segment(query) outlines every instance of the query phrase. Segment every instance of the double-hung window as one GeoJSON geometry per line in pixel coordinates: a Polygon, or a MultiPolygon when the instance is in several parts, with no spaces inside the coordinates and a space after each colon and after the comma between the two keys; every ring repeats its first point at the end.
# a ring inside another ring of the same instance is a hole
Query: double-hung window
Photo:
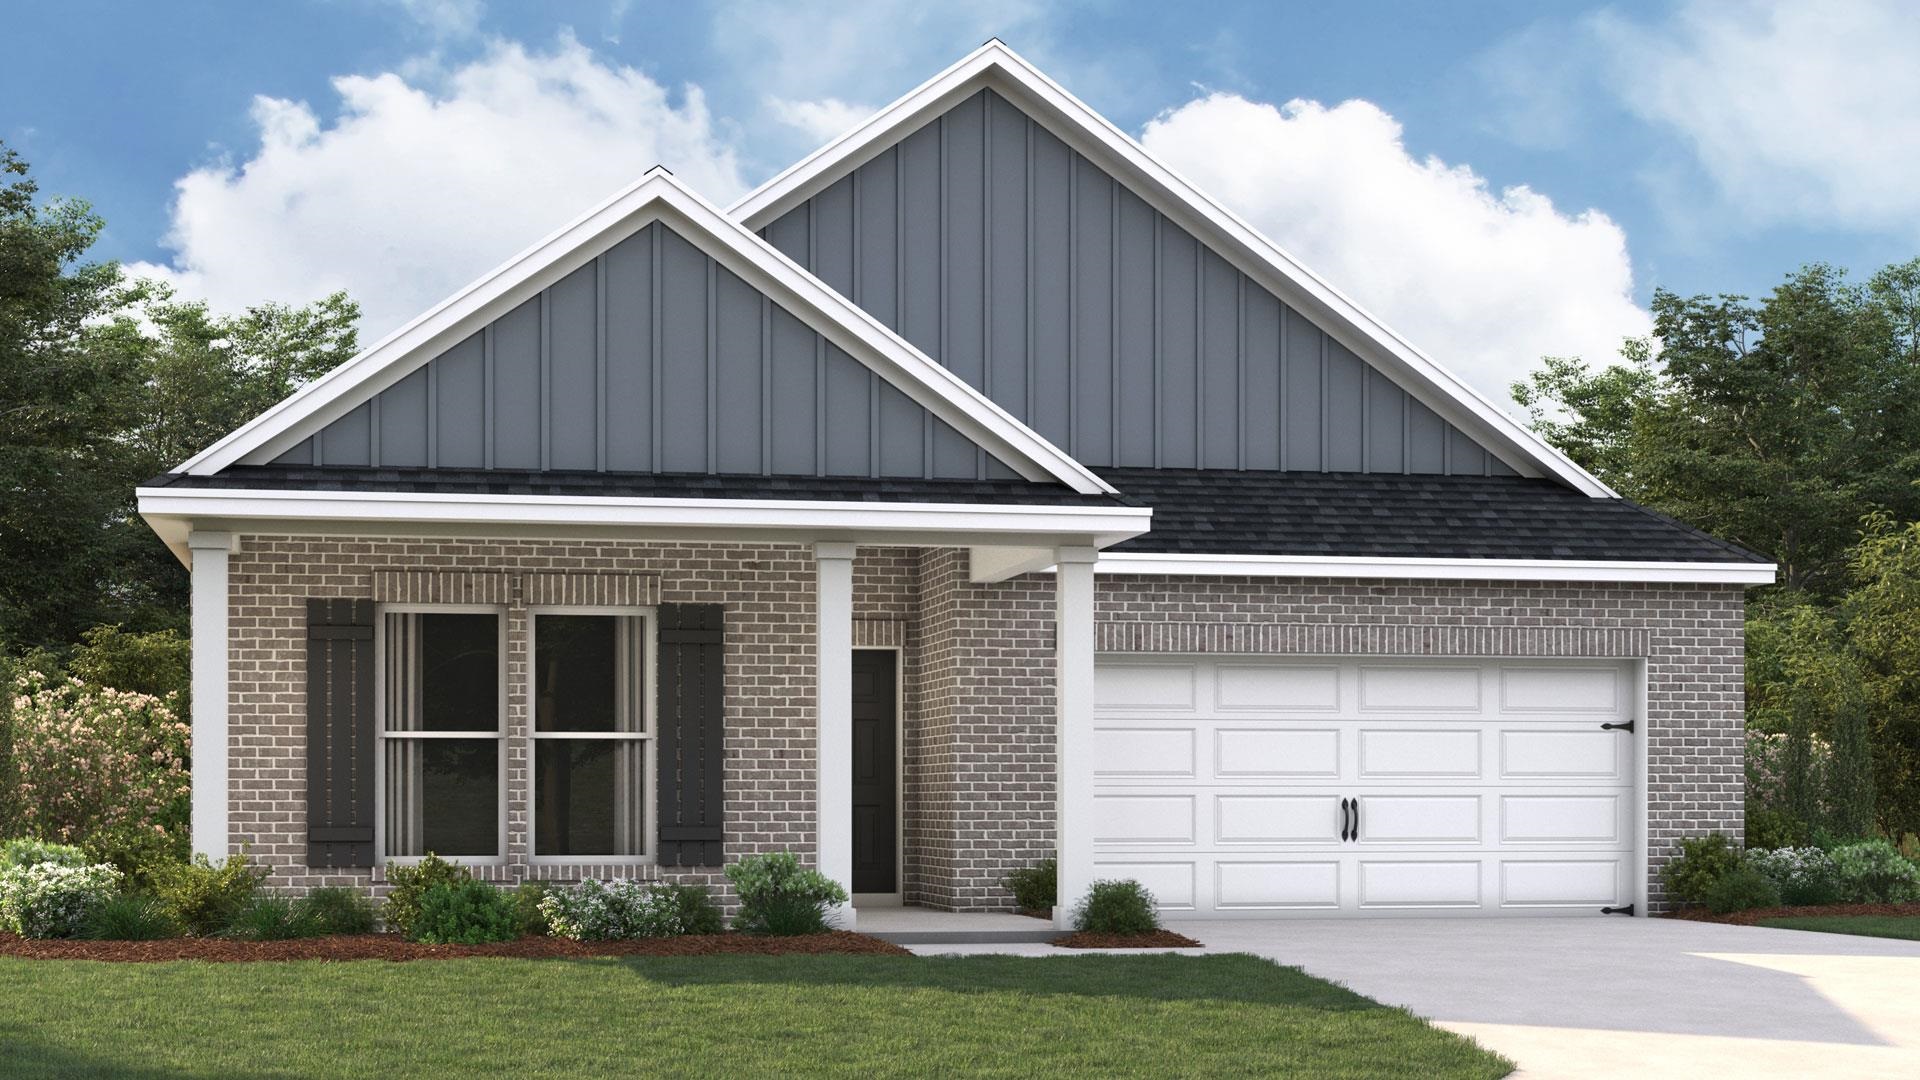
{"type": "Polygon", "coordinates": [[[637,609],[537,608],[532,611],[531,676],[533,771],[531,818],[534,858],[547,861],[640,862],[651,856],[652,699],[652,612],[637,609]]]}
{"type": "Polygon", "coordinates": [[[405,860],[431,854],[467,861],[499,860],[504,854],[504,623],[497,609],[437,608],[428,610],[388,609],[383,615],[381,683],[383,700],[381,778],[384,807],[383,856],[405,860]]]}

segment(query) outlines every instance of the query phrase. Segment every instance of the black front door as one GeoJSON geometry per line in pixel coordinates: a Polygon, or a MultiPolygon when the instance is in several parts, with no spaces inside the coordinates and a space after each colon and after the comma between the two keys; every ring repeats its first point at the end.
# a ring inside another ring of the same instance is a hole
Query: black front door
{"type": "Polygon", "coordinates": [[[897,714],[897,655],[894,651],[866,649],[853,652],[852,703],[852,744],[853,748],[852,809],[853,843],[852,891],[856,893],[892,893],[898,891],[897,838],[898,823],[897,714]]]}

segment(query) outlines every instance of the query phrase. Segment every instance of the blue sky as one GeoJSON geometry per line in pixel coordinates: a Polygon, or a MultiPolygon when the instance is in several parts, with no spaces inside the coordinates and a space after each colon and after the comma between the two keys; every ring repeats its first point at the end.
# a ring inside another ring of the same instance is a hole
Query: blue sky
{"type": "Polygon", "coordinates": [[[1061,4],[984,0],[949,9],[901,2],[673,4],[628,0],[531,4],[442,0],[131,5],[70,0],[11,11],[9,63],[0,68],[0,136],[30,159],[44,192],[88,197],[110,224],[99,250],[226,308],[266,299],[298,301],[340,285],[368,300],[369,331],[380,332],[518,249],[660,158],[722,204],[801,155],[862,110],[884,104],[996,33],[1125,129],[1165,157],[1437,356],[1492,392],[1543,352],[1604,354],[1622,332],[1641,332],[1651,290],[1762,292],[1803,261],[1828,260],[1861,274],[1920,253],[1920,74],[1920,5],[1895,2],[1548,5],[1509,2],[1304,4],[1061,4]]]}

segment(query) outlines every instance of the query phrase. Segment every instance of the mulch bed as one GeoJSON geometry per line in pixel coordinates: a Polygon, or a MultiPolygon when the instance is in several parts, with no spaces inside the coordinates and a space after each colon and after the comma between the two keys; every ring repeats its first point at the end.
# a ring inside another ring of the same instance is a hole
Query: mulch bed
{"type": "Polygon", "coordinates": [[[506,942],[478,945],[428,945],[408,942],[391,934],[345,935],[258,943],[217,938],[180,938],[149,941],[38,940],[0,933],[0,957],[135,962],[194,960],[221,962],[317,960],[329,961],[372,960],[402,961],[475,957],[558,958],[654,956],[838,954],[873,955],[912,955],[900,946],[858,933],[840,931],[780,938],[730,934],[584,943],[556,937],[528,937],[506,942]]]}
{"type": "Polygon", "coordinates": [[[1070,933],[1052,940],[1051,944],[1059,947],[1077,949],[1148,948],[1160,949],[1200,947],[1202,943],[1181,934],[1162,929],[1142,934],[1124,934],[1081,932],[1070,933]]]}
{"type": "Polygon", "coordinates": [[[1686,909],[1668,913],[1665,917],[1685,920],[1742,925],[1753,925],[1767,919],[1831,916],[1863,916],[1920,917],[1920,903],[1880,903],[1766,908],[1723,914],[1715,914],[1702,908],[1686,909]]]}

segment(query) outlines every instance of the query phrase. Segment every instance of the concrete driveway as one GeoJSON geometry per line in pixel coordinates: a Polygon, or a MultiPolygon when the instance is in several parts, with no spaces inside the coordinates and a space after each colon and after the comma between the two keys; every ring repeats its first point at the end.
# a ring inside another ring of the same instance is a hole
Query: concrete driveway
{"type": "Polygon", "coordinates": [[[1206,943],[1208,952],[1249,952],[1301,968],[1386,1003],[1404,1006],[1446,1028],[1468,1035],[1520,1064],[1519,1076],[1531,1078],[1629,1077],[1920,1077],[1920,942],[1650,919],[1576,919],[1173,922],[1169,925],[1206,943]]]}

